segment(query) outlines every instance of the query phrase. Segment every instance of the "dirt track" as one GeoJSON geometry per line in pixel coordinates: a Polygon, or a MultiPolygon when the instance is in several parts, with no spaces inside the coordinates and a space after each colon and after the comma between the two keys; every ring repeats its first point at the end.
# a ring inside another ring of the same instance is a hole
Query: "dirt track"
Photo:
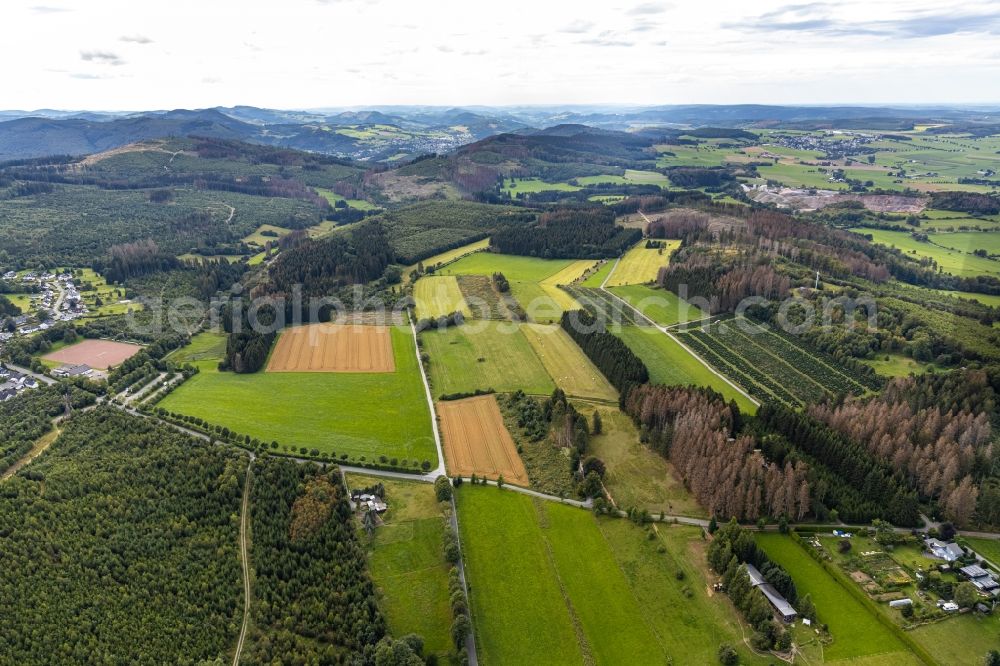
{"type": "Polygon", "coordinates": [[[395,366],[389,327],[354,325],[322,324],[313,324],[287,329],[282,333],[272,354],[267,368],[267,372],[394,372],[395,366]]]}
{"type": "Polygon", "coordinates": [[[496,480],[501,474],[506,482],[522,486],[529,486],[527,473],[510,435],[504,425],[502,416],[494,396],[490,395],[459,400],[439,402],[436,407],[441,422],[444,448],[448,471],[453,475],[470,476],[474,474],[496,480]]]}

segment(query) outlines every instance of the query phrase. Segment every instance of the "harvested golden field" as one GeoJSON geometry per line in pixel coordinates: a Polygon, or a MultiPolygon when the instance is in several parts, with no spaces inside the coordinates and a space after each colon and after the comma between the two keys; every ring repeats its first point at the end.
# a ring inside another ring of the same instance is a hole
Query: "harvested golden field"
{"type": "Polygon", "coordinates": [[[395,372],[395,364],[389,327],[381,326],[322,324],[312,324],[286,329],[280,336],[267,366],[267,372],[347,372],[362,373],[395,372]]]}
{"type": "Polygon", "coordinates": [[[447,467],[450,474],[468,476],[474,474],[496,480],[501,474],[506,482],[525,487],[529,485],[528,475],[514,443],[504,424],[497,402],[493,394],[452,401],[442,401],[437,404],[437,411],[440,421],[447,467]]]}
{"type": "Polygon", "coordinates": [[[616,401],[619,397],[617,391],[586,356],[580,348],[559,325],[527,324],[522,327],[523,333],[541,360],[543,365],[558,387],[563,389],[569,396],[610,401],[616,401]]]}

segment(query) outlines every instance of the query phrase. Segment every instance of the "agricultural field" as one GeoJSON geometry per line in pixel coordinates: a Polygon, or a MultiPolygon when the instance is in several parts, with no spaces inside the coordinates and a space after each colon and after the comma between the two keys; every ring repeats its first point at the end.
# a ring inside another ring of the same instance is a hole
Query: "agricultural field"
{"type": "Polygon", "coordinates": [[[593,411],[599,411],[602,419],[602,434],[591,436],[587,451],[605,462],[607,466],[604,484],[617,506],[623,510],[632,507],[649,510],[651,514],[657,515],[661,512],[671,515],[706,517],[706,512],[691,496],[675,475],[671,464],[664,458],[642,444],[638,433],[629,417],[617,410],[601,407],[594,408],[583,405],[577,405],[578,410],[592,418],[593,411]]]}
{"type": "Polygon", "coordinates": [[[649,370],[651,382],[668,385],[692,385],[709,387],[723,395],[727,401],[735,400],[741,411],[752,414],[756,412],[756,405],[745,395],[714,373],[673,339],[659,331],[648,327],[622,326],[610,330],[622,339],[643,362],[649,370]]]}
{"type": "Polygon", "coordinates": [[[189,363],[193,365],[199,365],[203,362],[209,367],[216,365],[225,355],[227,343],[227,336],[223,333],[212,331],[204,331],[192,337],[189,344],[173,351],[164,358],[178,365],[189,363]]]}
{"type": "Polygon", "coordinates": [[[598,270],[590,274],[587,278],[580,282],[580,286],[590,288],[597,288],[601,287],[608,275],[614,267],[614,261],[605,261],[598,270]]]}
{"type": "Polygon", "coordinates": [[[626,169],[624,175],[599,175],[580,177],[574,179],[578,185],[583,186],[606,184],[621,185],[654,184],[665,188],[669,186],[669,180],[666,175],[653,171],[626,169]]]}
{"type": "Polygon", "coordinates": [[[393,372],[395,368],[392,346],[391,328],[383,326],[320,324],[312,324],[287,328],[281,332],[268,361],[267,372],[343,372],[370,373],[393,372]]]}
{"type": "Polygon", "coordinates": [[[496,272],[502,273],[510,283],[511,294],[527,312],[531,321],[546,323],[557,321],[565,307],[573,307],[574,302],[570,296],[558,288],[556,284],[571,282],[595,262],[591,261],[557,260],[479,252],[467,256],[436,271],[436,275],[472,275],[491,276],[496,272]]]}
{"type": "Polygon", "coordinates": [[[524,178],[518,179],[510,178],[504,184],[503,191],[513,198],[523,194],[531,194],[548,191],[564,191],[569,192],[578,191],[583,188],[564,182],[549,183],[537,178],[524,178]]]}
{"type": "MultiPolygon", "coordinates": [[[[880,655],[890,659],[889,663],[920,663],[895,634],[876,620],[871,611],[850,593],[842,582],[829,573],[788,536],[774,533],[757,533],[755,537],[759,546],[766,552],[769,558],[784,567],[792,577],[800,596],[810,595],[816,607],[819,621],[828,625],[833,642],[823,647],[821,654],[825,661],[868,658],[880,655]]],[[[803,641],[808,632],[803,630],[797,633],[798,641],[803,641]]]]}
{"type": "Polygon", "coordinates": [[[698,325],[677,333],[680,339],[714,367],[735,381],[760,401],[777,401],[793,406],[819,401],[829,394],[842,392],[860,394],[875,387],[873,383],[840,366],[832,357],[804,347],[791,335],[772,328],[765,330],[746,320],[726,319],[705,327],[698,325]]]}
{"type": "Polygon", "coordinates": [[[630,249],[619,261],[607,283],[608,287],[651,283],[655,281],[660,268],[668,265],[671,252],[680,245],[680,241],[674,240],[663,241],[666,247],[654,248],[645,248],[645,241],[641,241],[638,245],[630,249]]]}
{"type": "Polygon", "coordinates": [[[635,284],[626,286],[610,287],[609,291],[621,298],[638,311],[660,326],[672,326],[677,324],[700,320],[708,316],[703,311],[666,289],[650,287],[642,284],[635,284]]]}
{"type": "Polygon", "coordinates": [[[429,318],[433,319],[449,315],[454,312],[461,312],[467,317],[471,317],[472,313],[463,296],[455,276],[435,275],[420,278],[414,285],[413,295],[416,305],[416,315],[418,319],[429,318]]]}
{"type": "Polygon", "coordinates": [[[682,663],[713,663],[720,642],[738,645],[743,663],[764,664],[742,648],[738,619],[725,597],[708,595],[699,529],[657,526],[648,538],[647,532],[622,519],[596,519],[590,512],[489,487],[462,487],[456,493],[479,656],[482,664],[535,663],[555,664],[682,663]],[[674,574],[679,568],[686,573],[682,581],[674,574]]]}
{"type": "Polygon", "coordinates": [[[422,349],[428,356],[429,380],[435,396],[491,389],[501,392],[524,391],[529,394],[549,395],[556,387],[524,333],[524,325],[507,322],[474,321],[460,326],[443,329],[423,331],[420,335],[422,349]]]}
{"type": "Polygon", "coordinates": [[[60,348],[43,356],[42,360],[54,363],[68,365],[84,364],[98,370],[106,370],[120,364],[140,351],[142,347],[138,345],[107,340],[87,339],[80,342],[60,348]]]}
{"type": "Polygon", "coordinates": [[[943,271],[959,277],[974,277],[980,275],[1000,276],[1000,261],[974,255],[969,252],[948,247],[948,242],[955,246],[967,247],[975,239],[970,237],[980,238],[980,246],[1000,253],[1000,233],[986,232],[977,232],[958,234],[931,234],[928,242],[917,241],[910,233],[903,231],[888,231],[879,229],[857,228],[850,231],[872,237],[873,242],[897,248],[906,254],[919,258],[928,258],[934,260],[943,271]],[[948,241],[951,236],[959,237],[959,241],[948,241]]]}
{"type": "Polygon", "coordinates": [[[447,467],[449,474],[467,477],[474,474],[496,480],[502,476],[506,482],[525,487],[530,485],[528,475],[514,442],[506,428],[495,397],[490,395],[451,401],[444,401],[437,403],[436,409],[440,422],[447,467]]]}
{"type": "Polygon", "coordinates": [[[412,335],[408,329],[393,327],[391,333],[395,370],[391,373],[340,373],[260,372],[248,375],[216,370],[218,359],[203,358],[199,363],[201,370],[156,405],[169,411],[201,418],[213,425],[220,425],[265,442],[277,441],[284,447],[278,451],[300,452],[314,449],[323,455],[349,458],[362,462],[388,458],[408,461],[406,467],[426,461],[434,465],[437,457],[431,430],[430,415],[418,366],[412,335]]]}
{"type": "Polygon", "coordinates": [[[391,634],[398,637],[413,633],[424,637],[426,654],[437,654],[441,659],[452,650],[450,627],[452,620],[448,586],[448,567],[443,556],[445,520],[431,484],[349,474],[345,478],[349,489],[370,487],[381,482],[385,488],[388,511],[380,517],[384,522],[375,530],[373,539],[364,534],[359,537],[369,552],[369,569],[377,590],[379,605],[386,617],[391,634]]]}
{"type": "Polygon", "coordinates": [[[574,397],[613,401],[618,400],[618,393],[564,330],[559,325],[526,324],[522,331],[549,374],[555,381],[556,385],[569,395],[574,397]]]}
{"type": "MultiPolygon", "coordinates": [[[[421,262],[425,268],[436,267],[456,260],[468,254],[475,252],[486,250],[489,246],[489,237],[484,239],[450,250],[429,257],[421,262]]],[[[409,279],[409,274],[416,269],[418,264],[414,264],[404,268],[404,279],[409,279]]]]}

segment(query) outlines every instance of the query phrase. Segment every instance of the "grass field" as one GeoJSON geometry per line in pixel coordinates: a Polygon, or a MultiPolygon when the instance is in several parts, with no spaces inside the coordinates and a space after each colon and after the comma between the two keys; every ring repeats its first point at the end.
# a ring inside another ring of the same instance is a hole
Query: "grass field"
{"type": "Polygon", "coordinates": [[[644,240],[628,251],[620,260],[607,284],[608,287],[616,286],[651,283],[655,281],[660,268],[666,266],[669,261],[670,253],[679,246],[680,241],[671,240],[663,242],[667,245],[663,248],[646,248],[644,240]]]}
{"type": "MultiPolygon", "coordinates": [[[[618,507],[624,510],[630,507],[645,508],[655,515],[662,511],[668,514],[706,517],[706,513],[691,496],[673,473],[669,462],[639,442],[639,435],[629,417],[619,411],[606,408],[596,408],[601,412],[603,430],[601,435],[591,435],[588,453],[597,456],[607,464],[607,470],[604,483],[618,507]]],[[[578,405],[582,412],[590,416],[594,410],[578,405]]]]}
{"type": "Polygon", "coordinates": [[[277,441],[295,451],[316,449],[323,454],[346,454],[357,459],[377,460],[381,456],[435,464],[437,456],[431,430],[430,415],[424,393],[411,334],[408,329],[393,328],[391,333],[396,371],[392,373],[262,373],[249,374],[221,373],[215,369],[218,359],[203,359],[198,364],[201,371],[166,397],[158,406],[174,412],[196,416],[266,442],[277,441]]]}
{"type": "Polygon", "coordinates": [[[465,301],[459,287],[455,276],[425,276],[417,281],[414,286],[413,296],[416,303],[416,315],[418,319],[443,317],[457,311],[461,312],[467,317],[471,317],[472,313],[465,301]]]}
{"type": "Polygon", "coordinates": [[[347,199],[337,194],[330,190],[321,188],[317,188],[317,192],[329,201],[331,205],[335,205],[340,201],[346,201],[347,205],[352,208],[363,211],[373,210],[379,207],[365,200],[357,199],[347,199]]]}
{"type": "Polygon", "coordinates": [[[919,375],[935,368],[933,364],[919,362],[902,354],[880,354],[874,359],[863,359],[864,363],[872,367],[878,374],[888,377],[905,377],[911,374],[919,375]]]}
{"type": "MultiPolygon", "coordinates": [[[[732,608],[724,596],[709,596],[703,571],[697,562],[704,562],[699,529],[658,527],[651,539],[645,531],[622,519],[596,519],[590,512],[488,487],[463,487],[456,493],[480,662],[484,664],[617,664],[714,663],[720,642],[740,644],[740,631],[732,608]],[[678,581],[674,572],[683,568],[686,580],[678,581]]],[[[740,663],[763,664],[743,649],[740,663]]]]}
{"type": "Polygon", "coordinates": [[[192,337],[188,345],[175,350],[166,356],[166,360],[179,364],[189,363],[194,364],[204,361],[208,367],[222,359],[225,354],[227,343],[227,336],[223,333],[208,331],[204,331],[192,337]]]}
{"type": "Polygon", "coordinates": [[[518,180],[508,179],[505,183],[503,191],[515,198],[519,194],[529,194],[547,191],[565,191],[569,192],[581,190],[583,188],[563,182],[549,183],[537,178],[523,178],[518,180]]]}
{"type": "Polygon", "coordinates": [[[540,323],[550,323],[559,319],[564,307],[576,307],[575,300],[554,285],[571,281],[570,275],[580,276],[594,261],[555,260],[480,252],[465,257],[437,271],[436,275],[475,275],[490,276],[496,272],[502,272],[510,283],[511,293],[527,312],[531,320],[540,323]]]}
{"type": "Polygon", "coordinates": [[[975,292],[964,292],[956,291],[936,290],[940,293],[950,295],[958,298],[974,300],[984,305],[992,307],[1000,307],[1000,295],[973,293],[975,292]]]}
{"type": "Polygon", "coordinates": [[[586,356],[579,347],[559,325],[526,324],[522,330],[531,345],[549,374],[562,389],[570,396],[603,400],[618,400],[618,394],[616,390],[586,356]]]}
{"type": "Polygon", "coordinates": [[[996,565],[1000,567],[1000,541],[992,539],[988,539],[968,537],[964,537],[968,543],[981,557],[985,558],[996,565]]]}
{"type": "Polygon", "coordinates": [[[670,326],[680,323],[698,320],[708,316],[697,307],[680,298],[669,290],[637,284],[627,286],[611,287],[610,291],[627,302],[644,315],[661,326],[670,326]]]}
{"type": "Polygon", "coordinates": [[[580,260],[572,263],[565,268],[544,279],[539,283],[543,291],[552,298],[561,310],[572,310],[580,307],[577,301],[559,286],[569,284],[583,275],[596,264],[597,260],[580,260]]]}
{"type": "MultiPolygon", "coordinates": [[[[489,239],[488,238],[434,255],[426,259],[421,263],[427,268],[450,262],[471,253],[487,249],[489,245],[489,239]]],[[[416,264],[406,268],[404,272],[408,273],[416,268],[416,264]]]]}
{"type": "Polygon", "coordinates": [[[556,387],[522,331],[523,325],[504,322],[477,321],[441,330],[427,330],[420,334],[421,346],[430,358],[429,367],[430,380],[434,396],[491,388],[501,392],[512,392],[520,389],[530,394],[549,395],[556,387]]]}
{"type": "Polygon", "coordinates": [[[754,537],[770,558],[781,565],[788,571],[795,583],[800,596],[810,594],[816,607],[819,620],[828,625],[834,641],[822,650],[826,661],[857,658],[874,655],[890,654],[901,660],[913,657],[902,642],[887,628],[878,622],[869,610],[850,594],[845,587],[806,553],[804,549],[787,536],[779,534],[758,533],[754,537]]]}
{"type": "Polygon", "coordinates": [[[666,175],[653,171],[626,169],[623,176],[613,175],[599,175],[580,177],[575,179],[578,184],[582,186],[604,184],[613,184],[617,185],[630,184],[654,184],[665,188],[669,186],[669,180],[666,175]]]}
{"type": "Polygon", "coordinates": [[[675,341],[657,330],[646,327],[624,326],[614,331],[649,368],[651,382],[669,385],[686,385],[707,386],[721,393],[727,401],[735,399],[742,412],[756,413],[756,406],[745,396],[713,373],[675,341]]]}
{"type": "Polygon", "coordinates": [[[377,589],[380,607],[385,614],[392,634],[398,637],[413,633],[423,636],[425,643],[425,654],[437,654],[442,657],[451,650],[450,626],[452,621],[448,587],[448,568],[443,557],[445,522],[432,485],[424,483],[403,481],[349,474],[346,479],[349,488],[368,487],[380,482],[385,486],[388,509],[382,517],[385,523],[376,529],[373,541],[363,532],[360,538],[368,547],[370,572],[377,589]]]}
{"type": "Polygon", "coordinates": [[[987,275],[1000,276],[1000,261],[976,256],[968,252],[943,247],[936,243],[947,243],[947,238],[953,236],[967,236],[974,235],[981,238],[983,243],[988,243],[987,239],[1000,239],[1000,234],[987,233],[965,234],[930,234],[930,242],[917,241],[907,232],[864,228],[866,229],[851,229],[857,233],[873,236],[873,242],[897,248],[909,256],[932,258],[944,272],[960,277],[973,277],[979,275],[987,275]]]}
{"type": "Polygon", "coordinates": [[[244,243],[253,244],[262,247],[269,241],[275,242],[281,237],[291,233],[291,229],[269,224],[265,224],[260,226],[257,230],[242,239],[244,243]],[[265,235],[264,232],[269,232],[276,235],[265,235]]]}
{"type": "Polygon", "coordinates": [[[3,294],[7,299],[22,311],[22,313],[28,313],[32,311],[31,300],[31,295],[23,293],[9,293],[7,294],[3,294]]]}
{"type": "Polygon", "coordinates": [[[581,282],[581,286],[593,288],[599,288],[602,284],[604,280],[611,271],[614,266],[614,261],[606,261],[598,270],[581,282]]]}

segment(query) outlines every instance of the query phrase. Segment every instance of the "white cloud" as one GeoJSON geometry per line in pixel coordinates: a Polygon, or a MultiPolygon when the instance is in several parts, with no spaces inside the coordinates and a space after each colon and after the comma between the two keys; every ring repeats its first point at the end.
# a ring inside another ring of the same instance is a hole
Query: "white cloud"
{"type": "Polygon", "coordinates": [[[820,103],[995,102],[1000,90],[1000,62],[996,60],[997,2],[972,0],[951,13],[932,0],[845,0],[811,3],[806,0],[683,2],[580,0],[509,0],[496,6],[449,0],[422,3],[409,0],[286,0],[279,9],[261,0],[173,0],[169,3],[137,3],[132,0],[96,0],[64,6],[55,0],[9,0],[4,6],[4,24],[18,27],[0,39],[0,59],[19,65],[4,72],[3,106],[112,109],[187,108],[240,104],[293,108],[388,104],[657,103],[820,103]]]}

